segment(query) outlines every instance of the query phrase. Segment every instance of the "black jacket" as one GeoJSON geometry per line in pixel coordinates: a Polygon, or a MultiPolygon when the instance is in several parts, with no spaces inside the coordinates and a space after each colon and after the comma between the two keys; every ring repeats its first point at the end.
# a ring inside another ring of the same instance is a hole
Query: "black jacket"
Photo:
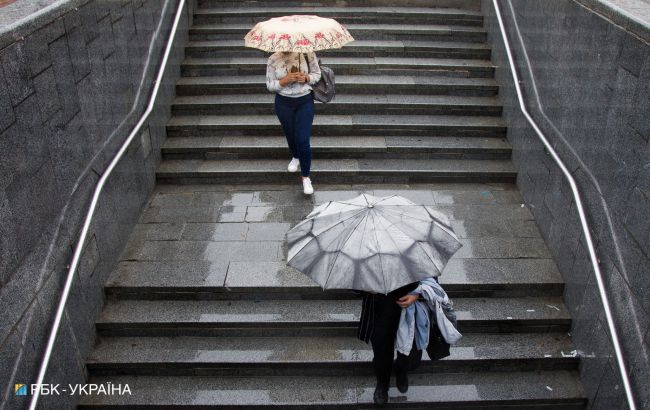
{"type": "MultiPolygon", "coordinates": [[[[415,282],[390,292],[386,295],[380,294],[373,294],[366,292],[356,292],[363,296],[361,316],[358,328],[357,337],[364,342],[369,343],[372,333],[373,328],[374,308],[375,303],[381,303],[385,302],[394,303],[398,299],[417,288],[419,282],[415,282]]],[[[430,328],[429,343],[426,349],[431,360],[436,360],[446,357],[450,355],[450,346],[444,339],[441,334],[435,321],[435,315],[432,315],[430,328]]],[[[421,357],[421,351],[419,352],[413,352],[410,367],[411,370],[415,369],[419,364],[421,357]]]]}
{"type": "Polygon", "coordinates": [[[369,343],[372,334],[374,317],[374,308],[376,303],[396,303],[397,300],[417,288],[420,282],[415,282],[392,291],[385,295],[383,294],[374,294],[367,292],[356,292],[363,295],[362,308],[358,330],[357,337],[364,342],[369,343]]]}

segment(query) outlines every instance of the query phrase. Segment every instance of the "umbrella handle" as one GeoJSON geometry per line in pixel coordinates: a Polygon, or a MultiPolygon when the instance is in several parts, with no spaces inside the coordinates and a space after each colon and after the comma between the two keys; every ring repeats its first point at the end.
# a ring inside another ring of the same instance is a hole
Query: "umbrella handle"
{"type": "MultiPolygon", "coordinates": [[[[309,75],[309,59],[307,57],[307,53],[300,53],[305,60],[305,64],[307,65],[307,75],[309,75]]],[[[300,62],[300,60],[297,61],[300,62]]]]}

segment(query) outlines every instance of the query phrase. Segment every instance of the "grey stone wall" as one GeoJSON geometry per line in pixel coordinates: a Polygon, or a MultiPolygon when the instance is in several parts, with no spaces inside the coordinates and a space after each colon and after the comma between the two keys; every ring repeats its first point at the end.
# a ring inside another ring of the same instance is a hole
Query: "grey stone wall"
{"type": "MultiPolygon", "coordinates": [[[[572,0],[515,0],[500,2],[529,111],[554,146],[576,180],[583,197],[607,291],[616,320],[639,408],[650,408],[649,378],[650,310],[650,133],[650,46],[638,34],[626,29],[572,0]],[[539,105],[534,92],[534,82],[539,96],[539,105]],[[524,47],[530,62],[525,60],[524,47]]],[[[581,377],[592,408],[603,409],[627,408],[618,369],[570,187],[520,112],[501,36],[491,1],[484,0],[482,6],[493,51],[492,59],[498,67],[496,74],[509,128],[507,137],[513,146],[513,160],[518,170],[517,184],[530,207],[566,282],[565,301],[573,316],[572,336],[581,354],[581,377]]]]}
{"type": "MultiPolygon", "coordinates": [[[[0,33],[0,308],[0,387],[2,394],[1,409],[23,408],[28,399],[14,396],[14,383],[34,383],[54,312],[77,238],[96,183],[145,108],[171,27],[178,0],[73,0],[59,6],[49,15],[43,15],[0,33]]],[[[133,142],[105,187],[74,283],[45,383],[76,383],[85,381],[84,359],[94,345],[94,322],[103,302],[103,286],[153,186],[166,124],[183,54],[192,7],[186,6],[156,106],[142,132],[133,142]]],[[[69,396],[41,398],[41,408],[69,408],[77,399],[69,396]]]]}

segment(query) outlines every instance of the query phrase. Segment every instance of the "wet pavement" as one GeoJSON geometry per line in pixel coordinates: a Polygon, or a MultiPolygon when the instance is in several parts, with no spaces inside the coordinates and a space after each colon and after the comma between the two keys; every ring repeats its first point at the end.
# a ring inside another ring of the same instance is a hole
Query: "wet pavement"
{"type": "Polygon", "coordinates": [[[373,404],[372,348],[355,338],[361,307],[359,296],[349,291],[323,291],[311,279],[286,265],[286,232],[321,203],[352,198],[362,193],[380,196],[397,194],[445,213],[464,246],[451,259],[439,280],[453,299],[463,340],[451,348],[451,356],[439,361],[430,361],[425,353],[423,364],[411,377],[407,395],[390,388],[390,404],[396,407],[462,406],[517,404],[523,407],[558,402],[567,409],[584,406],[583,391],[576,374],[579,359],[570,353],[574,348],[568,333],[572,321],[562,299],[563,282],[530,213],[513,184],[439,183],[418,185],[317,185],[314,196],[304,196],[297,185],[226,186],[210,185],[157,185],[119,261],[105,288],[109,300],[96,323],[99,336],[97,347],[87,361],[92,383],[129,383],[134,392],[130,397],[84,398],[80,407],[107,404],[181,406],[267,407],[365,408],[373,404]]]}
{"type": "Polygon", "coordinates": [[[561,279],[531,215],[514,186],[509,184],[440,184],[408,185],[361,185],[317,185],[314,196],[304,196],[297,185],[247,186],[186,185],[158,185],[131,236],[120,263],[108,282],[108,288],[131,287],[137,288],[168,287],[249,289],[258,288],[312,288],[317,287],[309,278],[286,266],[286,232],[321,203],[352,198],[362,193],[378,196],[401,195],[416,203],[431,206],[447,215],[463,246],[450,261],[441,278],[441,283],[446,284],[453,290],[455,286],[489,284],[511,285],[542,284],[561,284],[561,279]]]}
{"type": "MultiPolygon", "coordinates": [[[[371,405],[375,381],[372,376],[360,377],[257,377],[253,378],[239,377],[230,378],[214,377],[172,377],[105,376],[92,379],[97,383],[120,383],[134,386],[132,396],[115,396],[111,398],[112,404],[208,406],[216,403],[247,408],[255,406],[276,406],[280,408],[298,406],[371,405]]],[[[413,375],[410,379],[410,386],[407,394],[400,394],[394,387],[389,390],[390,402],[394,405],[402,404],[406,406],[427,403],[438,405],[474,406],[478,403],[488,402],[494,406],[516,400],[519,405],[534,404],[554,399],[563,400],[563,408],[578,408],[583,404],[581,387],[574,374],[568,371],[550,371],[542,372],[444,373],[413,375]],[[567,404],[572,398],[575,402],[575,407],[567,404]]],[[[83,405],[101,404],[106,399],[90,396],[84,399],[83,405]]]]}

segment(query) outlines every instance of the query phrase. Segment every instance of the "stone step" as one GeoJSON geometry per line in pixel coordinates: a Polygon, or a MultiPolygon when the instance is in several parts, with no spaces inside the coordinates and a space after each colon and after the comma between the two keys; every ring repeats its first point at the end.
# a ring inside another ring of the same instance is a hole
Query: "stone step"
{"type": "MultiPolygon", "coordinates": [[[[99,340],[94,351],[86,361],[89,372],[94,375],[121,374],[189,375],[195,374],[217,376],[335,376],[372,375],[372,362],[373,354],[371,346],[355,338],[349,337],[311,337],[299,336],[277,337],[104,337],[99,340]]],[[[577,369],[579,359],[569,353],[576,348],[567,333],[528,333],[508,334],[466,333],[458,343],[450,348],[450,357],[436,361],[430,361],[427,353],[423,351],[423,361],[417,372],[468,372],[480,370],[515,371],[577,369]]]]}
{"type": "MultiPolygon", "coordinates": [[[[198,0],[197,5],[198,9],[213,8],[249,8],[258,10],[273,7],[297,8],[302,7],[338,7],[391,8],[395,7],[395,2],[391,0],[347,0],[334,5],[331,0],[311,0],[307,1],[301,0],[198,0]]],[[[470,13],[476,13],[480,12],[480,1],[476,0],[436,0],[436,7],[466,10],[470,13]]],[[[430,0],[402,0],[399,7],[420,8],[430,8],[430,0]]]]}
{"type": "MultiPolygon", "coordinates": [[[[129,386],[131,394],[120,394],[107,395],[97,394],[81,396],[78,409],[117,407],[141,408],[157,406],[169,408],[198,408],[203,407],[231,409],[236,408],[249,409],[272,408],[280,409],[299,408],[369,408],[373,406],[374,376],[272,377],[131,376],[109,376],[93,376],[88,382],[101,385],[129,386]]],[[[500,409],[584,409],[586,404],[585,394],[579,382],[577,371],[558,370],[535,372],[489,372],[417,374],[411,376],[409,380],[410,385],[408,393],[400,395],[394,386],[389,391],[388,408],[442,408],[467,409],[485,408],[500,409]]]]}
{"type": "Polygon", "coordinates": [[[260,21],[287,15],[317,15],[321,17],[332,18],[343,24],[366,23],[388,23],[399,24],[407,21],[412,24],[449,24],[458,25],[481,26],[483,22],[483,15],[478,11],[448,8],[406,7],[366,7],[310,6],[276,7],[278,6],[252,7],[235,7],[201,8],[194,10],[194,24],[215,23],[246,23],[251,26],[260,21]]]}
{"type": "MultiPolygon", "coordinates": [[[[396,115],[316,115],[312,126],[312,136],[349,134],[382,136],[386,135],[399,136],[397,135],[418,136],[424,135],[491,137],[505,137],[506,125],[502,118],[490,116],[396,115]]],[[[279,121],[275,114],[254,116],[246,115],[211,115],[173,116],[167,124],[167,137],[185,136],[189,137],[223,135],[253,135],[257,136],[268,135],[278,136],[283,135],[279,121]]]]}
{"type": "MultiPolygon", "coordinates": [[[[312,162],[312,173],[319,179],[331,183],[352,182],[392,182],[396,183],[469,181],[476,182],[514,182],[516,178],[516,171],[510,160],[462,160],[439,159],[423,160],[397,159],[386,160],[380,159],[317,159],[312,162]]],[[[169,160],[161,163],[156,175],[159,183],[282,183],[296,180],[297,174],[288,173],[286,160],[263,159],[259,160],[238,160],[169,160]]]]}
{"type": "MultiPolygon", "coordinates": [[[[349,94],[384,94],[388,88],[392,94],[423,95],[481,96],[495,96],[498,91],[498,86],[494,79],[478,78],[447,77],[418,77],[399,75],[364,76],[358,75],[336,75],[336,82],[337,98],[349,94]]],[[[235,92],[239,94],[262,93],[268,92],[265,83],[265,75],[259,75],[203,77],[182,77],[178,80],[176,90],[178,95],[206,95],[229,94],[235,92]]]]}
{"type": "MultiPolygon", "coordinates": [[[[474,42],[432,41],[407,40],[401,41],[378,40],[357,40],[340,49],[324,50],[317,53],[318,58],[354,56],[361,57],[424,57],[490,60],[491,50],[487,44],[474,42]]],[[[244,39],[235,39],[231,40],[190,41],[185,49],[187,57],[254,57],[267,56],[270,54],[260,50],[244,47],[244,39]]]]}
{"type": "MultiPolygon", "coordinates": [[[[168,222],[173,224],[174,220],[157,220],[152,218],[148,211],[154,209],[196,209],[202,207],[222,208],[228,206],[257,207],[261,206],[276,207],[285,207],[294,206],[311,207],[333,200],[345,200],[365,193],[376,196],[399,195],[421,205],[434,205],[448,216],[452,223],[468,221],[463,227],[466,237],[479,236],[499,236],[508,232],[505,236],[540,237],[532,215],[523,203],[523,199],[515,184],[509,183],[486,184],[482,183],[444,183],[401,185],[367,184],[358,185],[352,184],[335,185],[319,184],[319,189],[311,196],[305,196],[293,183],[270,186],[254,184],[248,185],[156,185],[146,208],[132,235],[139,238],[155,240],[171,240],[180,238],[180,231],[171,236],[147,235],[138,231],[141,225],[168,222]],[[512,231],[508,229],[501,229],[501,222],[508,222],[512,220],[531,223],[530,228],[512,231]]],[[[197,220],[191,222],[216,222],[197,220]]],[[[178,223],[189,222],[183,219],[178,223]]]]}
{"type": "MultiPolygon", "coordinates": [[[[384,159],[422,159],[445,158],[470,159],[509,159],[512,149],[509,143],[502,138],[457,137],[381,137],[321,136],[311,141],[313,157],[319,159],[353,158],[384,159]]],[[[163,159],[244,159],[265,158],[286,159],[288,154],[286,138],[281,136],[241,136],[207,137],[181,137],[169,138],[163,143],[162,150],[163,159]]]]}
{"type": "MultiPolygon", "coordinates": [[[[385,75],[396,74],[403,75],[438,76],[492,78],[494,74],[494,65],[488,60],[437,58],[418,58],[384,57],[366,58],[365,57],[330,57],[321,60],[322,64],[330,67],[336,74],[345,75],[385,75]]],[[[228,76],[253,75],[266,72],[267,59],[263,57],[218,57],[214,58],[186,58],[181,64],[181,75],[186,76],[228,76]]]]}
{"type": "MultiPolygon", "coordinates": [[[[348,24],[346,27],[355,40],[421,40],[425,39],[432,40],[475,42],[485,42],[487,37],[484,28],[471,26],[455,25],[409,24],[348,24]]],[[[205,24],[194,24],[189,30],[190,40],[241,40],[252,28],[251,24],[240,24],[232,23],[228,24],[212,23],[205,24]]]]}
{"type": "MultiPolygon", "coordinates": [[[[361,299],[338,300],[233,300],[229,301],[209,300],[112,300],[107,303],[96,323],[99,334],[106,336],[161,336],[278,337],[321,336],[355,337],[361,308],[361,299]]],[[[569,330],[571,321],[569,314],[560,296],[548,297],[496,298],[453,298],[454,305],[457,315],[459,332],[464,333],[514,333],[525,332],[534,333],[565,332],[569,330]]]]}
{"type": "MultiPolygon", "coordinates": [[[[213,223],[188,223],[181,241],[145,241],[129,244],[121,261],[111,275],[105,287],[106,295],[125,299],[143,297],[154,299],[221,299],[226,300],[279,298],[284,299],[344,299],[357,298],[353,292],[330,290],[325,292],[309,278],[287,266],[284,257],[286,246],[282,241],[284,234],[292,224],[278,222],[262,224],[229,223],[220,225],[213,223]],[[253,232],[267,229],[276,235],[266,241],[236,241],[242,230],[253,232]],[[256,254],[256,262],[249,261],[251,254],[256,254]]],[[[455,297],[486,296],[502,297],[539,296],[558,296],[562,294],[564,284],[540,237],[514,237],[501,239],[481,238],[460,239],[465,247],[462,254],[451,259],[440,280],[449,294],[455,297]]],[[[510,221],[511,226],[527,226],[522,222],[510,221]]],[[[469,223],[456,223],[461,226],[469,223]]]]}
{"type": "MultiPolygon", "coordinates": [[[[413,115],[462,115],[485,116],[502,116],[502,107],[497,97],[471,97],[449,96],[413,95],[408,96],[388,93],[383,95],[374,94],[340,95],[328,104],[316,103],[316,115],[341,115],[364,114],[385,115],[390,114],[413,115]]],[[[188,96],[180,96],[175,99],[172,108],[172,115],[253,115],[274,113],[274,94],[267,92],[262,94],[239,94],[188,96]]]]}

